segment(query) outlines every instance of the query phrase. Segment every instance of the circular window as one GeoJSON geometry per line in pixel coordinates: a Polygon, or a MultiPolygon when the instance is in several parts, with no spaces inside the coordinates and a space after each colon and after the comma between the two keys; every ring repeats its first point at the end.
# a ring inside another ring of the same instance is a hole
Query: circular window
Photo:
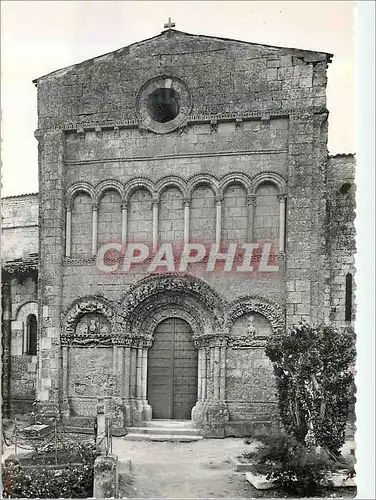
{"type": "Polygon", "coordinates": [[[139,123],[140,127],[148,129],[156,133],[164,134],[172,131],[179,127],[187,118],[191,109],[191,95],[186,85],[180,78],[162,75],[152,79],[146,82],[141,88],[136,99],[136,108],[139,119],[139,123]]]}
{"type": "Polygon", "coordinates": [[[180,107],[179,100],[179,96],[175,90],[171,88],[158,88],[148,96],[148,107],[151,118],[156,121],[160,123],[165,123],[170,121],[174,119],[179,113],[180,107]]]}

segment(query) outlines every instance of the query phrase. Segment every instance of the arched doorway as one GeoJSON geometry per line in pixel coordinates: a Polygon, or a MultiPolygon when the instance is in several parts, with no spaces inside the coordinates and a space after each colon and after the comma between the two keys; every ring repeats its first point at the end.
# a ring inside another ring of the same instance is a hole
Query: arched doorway
{"type": "Polygon", "coordinates": [[[192,329],[187,322],[179,318],[169,318],[159,323],[155,330],[153,346],[149,349],[148,368],[148,399],[153,411],[153,419],[191,419],[191,411],[197,400],[198,364],[198,353],[192,341],[192,329]]]}

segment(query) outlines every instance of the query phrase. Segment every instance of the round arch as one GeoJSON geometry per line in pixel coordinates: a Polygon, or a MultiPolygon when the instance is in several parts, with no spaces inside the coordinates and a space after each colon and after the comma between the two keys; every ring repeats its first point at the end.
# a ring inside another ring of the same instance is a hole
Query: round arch
{"type": "Polygon", "coordinates": [[[148,191],[153,199],[156,197],[156,192],[154,184],[152,181],[146,178],[140,178],[136,178],[131,180],[125,184],[122,198],[125,203],[129,203],[131,197],[134,192],[138,189],[144,189],[148,191]]]}
{"type": "Polygon", "coordinates": [[[177,188],[181,192],[183,199],[187,199],[187,192],[186,183],[180,177],[176,176],[169,176],[161,178],[157,183],[156,186],[157,195],[159,199],[163,192],[167,189],[171,187],[177,188]]]}
{"type": "Polygon", "coordinates": [[[251,194],[255,194],[259,186],[264,183],[272,183],[277,187],[279,195],[285,195],[287,190],[286,183],[285,179],[279,174],[274,172],[263,172],[256,175],[252,178],[251,194]]]}
{"type": "Polygon", "coordinates": [[[106,191],[112,190],[117,192],[122,200],[123,194],[123,185],[119,181],[113,180],[105,180],[97,185],[94,192],[94,202],[98,204],[100,200],[106,191]]]}
{"type": "Polygon", "coordinates": [[[271,326],[273,334],[279,335],[283,333],[285,328],[284,313],[282,307],[277,303],[269,299],[257,296],[243,296],[229,304],[226,313],[226,325],[227,331],[229,331],[237,319],[243,315],[254,312],[263,315],[269,322],[271,326]]]}
{"type": "Polygon", "coordinates": [[[190,275],[182,275],[171,273],[172,274],[152,275],[141,280],[130,288],[130,289],[117,303],[117,313],[122,319],[128,330],[133,327],[142,323],[144,319],[150,315],[151,310],[161,304],[168,302],[173,307],[174,302],[190,304],[195,304],[191,307],[196,310],[196,316],[198,311],[202,311],[207,314],[201,317],[206,317],[212,326],[218,326],[222,317],[221,311],[223,310],[225,303],[218,293],[213,290],[211,286],[201,279],[190,275]]]}
{"type": "Polygon", "coordinates": [[[83,315],[89,313],[98,313],[103,315],[108,320],[112,327],[115,325],[115,314],[111,303],[102,297],[94,296],[85,296],[74,301],[66,310],[62,317],[62,331],[64,336],[72,336],[75,332],[76,324],[83,315]]]}
{"type": "Polygon", "coordinates": [[[251,180],[246,174],[239,172],[235,172],[227,174],[220,180],[219,185],[220,195],[223,197],[226,190],[230,185],[234,184],[238,184],[242,185],[246,192],[246,194],[249,194],[251,187],[251,180]]]}
{"type": "Polygon", "coordinates": [[[76,195],[80,193],[84,193],[88,195],[91,199],[93,203],[95,199],[95,191],[93,187],[90,183],[86,182],[80,182],[72,185],[67,189],[66,196],[66,203],[68,207],[72,207],[73,201],[76,195]]]}
{"type": "Polygon", "coordinates": [[[187,184],[187,194],[189,199],[191,199],[193,192],[197,187],[204,186],[209,186],[213,192],[217,199],[219,195],[219,187],[217,179],[213,176],[209,174],[199,174],[190,178],[187,184]]]}

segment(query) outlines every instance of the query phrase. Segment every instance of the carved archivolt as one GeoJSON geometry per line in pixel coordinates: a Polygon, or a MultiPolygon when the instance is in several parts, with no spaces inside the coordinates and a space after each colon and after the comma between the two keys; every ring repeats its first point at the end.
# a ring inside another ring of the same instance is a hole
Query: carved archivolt
{"type": "Polygon", "coordinates": [[[261,314],[267,319],[271,326],[273,335],[278,335],[283,333],[285,326],[283,310],[279,304],[267,298],[256,296],[247,296],[230,303],[226,311],[226,322],[225,327],[228,338],[228,345],[232,347],[261,347],[265,345],[266,337],[262,335],[257,335],[257,332],[251,330],[250,325],[244,336],[240,337],[231,337],[229,333],[236,320],[244,315],[255,313],[261,314]]]}
{"type": "Polygon", "coordinates": [[[123,318],[124,322],[130,322],[133,314],[143,301],[155,297],[156,304],[164,294],[181,294],[194,297],[205,309],[213,318],[213,324],[216,320],[215,311],[223,309],[225,302],[206,282],[193,276],[172,273],[161,275],[152,275],[140,281],[132,287],[129,291],[118,303],[118,314],[123,318]]]}
{"type": "Polygon", "coordinates": [[[102,297],[96,296],[86,296],[75,301],[62,315],[62,328],[61,341],[62,345],[93,346],[107,346],[112,345],[113,340],[111,335],[115,332],[116,320],[113,308],[111,303],[102,297]],[[91,315],[95,314],[103,317],[106,321],[106,328],[98,328],[93,316],[92,322],[84,331],[77,328],[80,320],[86,315],[91,315]]]}
{"type": "Polygon", "coordinates": [[[182,295],[170,295],[166,294],[161,296],[156,303],[153,299],[145,301],[135,312],[129,325],[132,335],[139,331],[147,338],[153,340],[153,334],[158,324],[162,321],[171,317],[180,318],[188,322],[192,329],[194,337],[200,335],[211,328],[204,311],[198,302],[182,295]]]}
{"type": "Polygon", "coordinates": [[[100,346],[117,346],[150,348],[152,344],[154,332],[158,324],[165,319],[172,317],[178,317],[187,321],[193,330],[192,338],[197,348],[220,346],[241,347],[264,347],[267,336],[259,335],[250,322],[243,336],[233,336],[229,334],[237,319],[245,315],[257,313],[265,317],[272,329],[272,333],[277,335],[283,333],[285,325],[283,311],[280,305],[269,299],[257,296],[246,296],[227,304],[205,281],[189,275],[166,274],[150,276],[138,282],[114,305],[102,297],[95,296],[85,297],[74,302],[70,308],[63,314],[62,321],[63,325],[61,339],[62,345],[71,345],[91,347],[100,346]],[[96,327],[94,319],[99,316],[105,319],[98,324],[105,327],[96,327]],[[77,327],[85,314],[89,316],[81,329],[77,327]]]}

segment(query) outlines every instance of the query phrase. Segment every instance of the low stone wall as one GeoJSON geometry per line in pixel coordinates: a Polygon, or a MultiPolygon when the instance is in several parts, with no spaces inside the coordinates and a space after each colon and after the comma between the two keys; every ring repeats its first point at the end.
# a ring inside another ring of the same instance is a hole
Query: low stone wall
{"type": "Polygon", "coordinates": [[[95,460],[94,467],[94,475],[93,498],[116,498],[118,494],[118,456],[113,454],[111,455],[101,455],[95,460]]]}

